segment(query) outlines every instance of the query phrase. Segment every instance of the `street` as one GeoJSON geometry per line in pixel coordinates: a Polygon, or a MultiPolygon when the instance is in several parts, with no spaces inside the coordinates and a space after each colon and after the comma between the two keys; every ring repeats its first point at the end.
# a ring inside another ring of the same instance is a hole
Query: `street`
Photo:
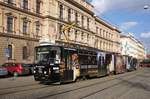
{"type": "Polygon", "coordinates": [[[53,84],[45,85],[35,81],[34,80],[33,76],[26,76],[15,78],[4,78],[0,79],[0,99],[148,99],[150,96],[150,68],[141,68],[136,71],[124,73],[125,74],[107,76],[107,77],[89,79],[83,81],[83,80],[73,83],[58,85],[60,84],[53,84]]]}

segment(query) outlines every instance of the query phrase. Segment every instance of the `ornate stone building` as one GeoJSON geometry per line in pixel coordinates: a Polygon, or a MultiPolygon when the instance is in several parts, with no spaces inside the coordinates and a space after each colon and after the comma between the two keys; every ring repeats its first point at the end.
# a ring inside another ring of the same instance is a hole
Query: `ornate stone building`
{"type": "Polygon", "coordinates": [[[101,50],[102,52],[119,53],[120,49],[120,45],[119,41],[120,37],[120,31],[101,19],[95,16],[94,12],[92,11],[93,7],[93,6],[84,0],[0,0],[0,64],[1,64],[8,61],[27,62],[29,63],[33,62],[34,58],[34,47],[38,45],[41,38],[49,38],[59,44],[65,43],[66,41],[64,35],[60,30],[65,26],[71,23],[75,23],[75,26],[66,31],[65,32],[69,39],[71,43],[86,46],[97,48],[101,50]]]}

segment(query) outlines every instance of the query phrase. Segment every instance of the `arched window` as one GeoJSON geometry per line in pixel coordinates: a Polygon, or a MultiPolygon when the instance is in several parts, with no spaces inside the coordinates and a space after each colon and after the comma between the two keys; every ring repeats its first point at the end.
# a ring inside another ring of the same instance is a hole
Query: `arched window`
{"type": "Polygon", "coordinates": [[[23,48],[23,58],[24,60],[27,59],[28,55],[27,54],[27,47],[25,45],[23,48]]]}
{"type": "Polygon", "coordinates": [[[13,48],[12,50],[12,45],[8,45],[8,55],[9,53],[8,58],[9,60],[12,59],[12,52],[13,48]]]}

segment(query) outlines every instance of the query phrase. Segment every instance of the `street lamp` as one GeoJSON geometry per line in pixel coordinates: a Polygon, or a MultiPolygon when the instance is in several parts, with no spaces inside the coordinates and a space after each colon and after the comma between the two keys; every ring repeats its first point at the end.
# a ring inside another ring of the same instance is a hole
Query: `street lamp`
{"type": "Polygon", "coordinates": [[[144,9],[149,9],[149,7],[150,6],[146,5],[145,4],[144,9]]]}

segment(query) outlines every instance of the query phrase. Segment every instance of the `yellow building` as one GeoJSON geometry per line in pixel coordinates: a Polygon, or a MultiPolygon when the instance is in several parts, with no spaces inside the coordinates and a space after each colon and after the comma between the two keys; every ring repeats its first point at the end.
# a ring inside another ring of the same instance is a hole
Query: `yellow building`
{"type": "Polygon", "coordinates": [[[1,64],[8,61],[27,62],[29,63],[33,62],[34,58],[34,47],[38,45],[39,44],[39,40],[43,38],[50,38],[48,39],[53,40],[58,44],[64,44],[66,42],[65,37],[63,33],[61,33],[61,29],[72,22],[75,23],[75,26],[67,31],[65,31],[65,33],[68,37],[70,41],[70,43],[97,48],[103,51],[103,52],[118,53],[120,52],[120,45],[119,41],[120,37],[120,31],[101,19],[95,16],[94,12],[91,10],[93,10],[93,6],[84,0],[0,0],[0,56],[0,64],[1,64]]]}

